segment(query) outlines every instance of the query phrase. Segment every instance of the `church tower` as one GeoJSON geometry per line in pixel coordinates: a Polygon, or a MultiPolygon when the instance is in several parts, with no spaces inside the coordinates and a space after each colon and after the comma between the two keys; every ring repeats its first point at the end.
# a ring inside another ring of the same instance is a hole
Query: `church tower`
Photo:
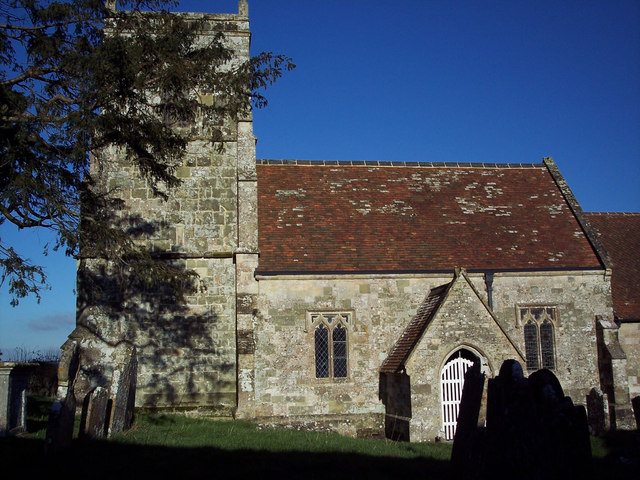
{"type": "MultiPolygon", "coordinates": [[[[123,201],[115,216],[133,236],[135,242],[152,250],[154,261],[198,273],[196,289],[179,302],[169,293],[160,289],[146,290],[137,285],[126,290],[111,288],[108,278],[116,273],[104,258],[81,258],[78,280],[77,328],[71,336],[81,346],[80,375],[76,383],[76,398],[82,398],[93,386],[107,383],[123,349],[130,351],[135,347],[138,367],[137,376],[136,407],[189,409],[204,407],[222,414],[233,414],[237,405],[238,357],[252,350],[252,320],[258,291],[252,273],[257,263],[257,183],[255,165],[255,144],[251,112],[234,119],[225,117],[216,127],[222,131],[222,140],[213,144],[204,137],[208,124],[195,125],[203,134],[190,140],[184,160],[175,171],[182,184],[167,191],[168,199],[157,198],[133,166],[114,148],[92,163],[93,175],[100,179],[101,186],[123,201]],[[103,296],[96,296],[96,284],[100,284],[103,296]],[[239,332],[241,349],[236,346],[239,332]]],[[[249,60],[250,36],[247,1],[240,0],[238,14],[180,14],[204,21],[203,36],[224,32],[226,42],[234,51],[234,63],[249,60]]],[[[202,94],[199,100],[204,103],[216,101],[212,95],[202,94]]]]}

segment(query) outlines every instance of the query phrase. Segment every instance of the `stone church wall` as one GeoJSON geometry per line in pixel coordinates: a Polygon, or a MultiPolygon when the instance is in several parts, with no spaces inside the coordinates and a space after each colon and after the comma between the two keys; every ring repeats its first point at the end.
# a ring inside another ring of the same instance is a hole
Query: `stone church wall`
{"type": "MultiPolygon", "coordinates": [[[[78,335],[83,338],[83,372],[76,391],[80,397],[109,374],[107,357],[112,348],[122,342],[136,345],[139,363],[136,407],[188,409],[203,407],[231,415],[236,406],[236,270],[234,258],[239,246],[238,169],[255,164],[254,141],[251,131],[251,113],[245,117],[238,120],[223,119],[216,125],[205,124],[199,118],[194,125],[179,127],[190,131],[194,139],[189,143],[184,161],[175,167],[175,173],[182,184],[167,192],[168,200],[155,197],[147,183],[116,149],[110,149],[92,160],[92,172],[100,181],[98,187],[125,201],[123,209],[113,212],[113,222],[132,232],[135,241],[153,251],[157,260],[198,273],[194,292],[179,302],[166,290],[151,291],[135,283],[124,290],[112,287],[118,272],[101,258],[81,258],[81,267],[87,267],[78,280],[78,335]],[[208,128],[218,128],[222,134],[221,144],[212,144],[208,139],[208,128]],[[95,297],[96,283],[106,287],[102,298],[95,297]]],[[[188,18],[205,19],[201,40],[222,30],[228,43],[235,51],[234,62],[248,61],[250,36],[247,14],[241,3],[240,14],[183,14],[188,18]]],[[[213,102],[213,97],[203,92],[199,100],[204,103],[213,102]]]]}
{"type": "Polygon", "coordinates": [[[576,404],[584,404],[586,396],[591,388],[599,384],[593,380],[598,378],[596,335],[595,324],[597,315],[607,318],[612,318],[612,304],[610,286],[610,276],[601,271],[577,271],[568,273],[556,272],[523,275],[511,274],[496,274],[493,284],[493,298],[494,312],[503,322],[509,334],[521,342],[522,351],[524,351],[523,326],[517,316],[517,307],[538,306],[556,306],[557,320],[555,327],[555,348],[556,366],[554,373],[562,384],[565,394],[571,397],[576,404]]]}
{"type": "MultiPolygon", "coordinates": [[[[407,324],[414,315],[431,288],[450,282],[452,277],[439,275],[345,276],[287,276],[258,278],[259,293],[253,334],[255,346],[252,392],[254,403],[240,406],[241,416],[272,422],[324,424],[331,419],[342,418],[342,432],[355,435],[361,429],[382,428],[385,408],[381,401],[379,368],[407,324]],[[315,379],[314,333],[309,324],[308,313],[323,312],[353,312],[353,320],[349,333],[349,373],[346,379],[315,379]]],[[[517,349],[503,337],[498,340],[495,332],[489,340],[485,337],[487,332],[475,326],[473,317],[490,318],[481,302],[458,301],[461,315],[454,315],[455,307],[450,307],[454,320],[464,315],[470,323],[450,330],[444,327],[438,334],[430,333],[431,343],[421,343],[412,358],[425,358],[429,361],[415,361],[422,367],[409,371],[413,414],[411,440],[432,440],[439,435],[441,423],[439,381],[440,370],[448,356],[461,345],[474,346],[490,359],[491,374],[495,374],[504,359],[515,358],[523,363],[517,352],[525,352],[522,328],[517,319],[517,306],[546,305],[557,307],[558,323],[555,330],[556,374],[576,403],[583,403],[590,388],[598,386],[595,327],[595,315],[610,312],[609,279],[600,271],[541,274],[496,274],[492,286],[494,313],[517,349]]],[[[481,299],[487,300],[486,286],[482,274],[469,275],[481,299]]]]}
{"type": "Polygon", "coordinates": [[[467,350],[482,361],[482,369],[488,377],[495,376],[503,360],[512,358],[522,362],[522,350],[518,348],[518,340],[513,337],[511,343],[471,287],[467,283],[465,278],[460,278],[453,286],[444,302],[428,326],[420,342],[411,355],[405,369],[411,380],[411,401],[410,441],[427,441],[445,437],[442,427],[441,400],[441,372],[448,358],[461,348],[467,350]]]}
{"type": "Polygon", "coordinates": [[[400,275],[374,278],[361,276],[289,277],[259,278],[258,316],[255,326],[255,405],[247,406],[245,415],[276,423],[285,419],[287,423],[315,422],[320,426],[334,419],[341,419],[338,430],[354,436],[359,430],[372,429],[383,432],[384,407],[379,398],[379,369],[382,362],[423,300],[429,289],[447,282],[450,278],[435,276],[412,278],[400,275]],[[348,334],[348,377],[344,379],[317,379],[315,375],[314,330],[310,327],[307,316],[308,312],[353,312],[348,334]]]}
{"type": "Polygon", "coordinates": [[[640,397],[640,322],[624,322],[620,324],[619,337],[620,343],[626,355],[627,365],[627,371],[629,383],[629,392],[631,399],[640,397]]]}
{"type": "MultiPolygon", "coordinates": [[[[378,369],[431,289],[452,281],[452,274],[386,275],[290,275],[253,277],[259,264],[257,226],[257,181],[255,171],[255,143],[250,114],[236,121],[225,119],[217,127],[223,132],[222,149],[205,141],[206,125],[195,125],[203,134],[189,145],[186,160],[175,168],[182,185],[170,192],[168,201],[153,197],[150,187],[115,149],[92,161],[92,172],[102,180],[99,186],[125,201],[123,210],[113,212],[115,221],[133,232],[137,242],[153,250],[157,259],[199,274],[195,292],[180,302],[163,290],[150,291],[135,284],[127,290],[117,290],[111,283],[118,270],[101,258],[80,258],[85,273],[78,277],[77,337],[81,340],[83,369],[76,385],[79,398],[109,375],[110,356],[122,342],[136,346],[139,365],[136,407],[184,409],[200,408],[268,423],[297,424],[310,428],[328,428],[350,435],[383,434],[385,427],[384,381],[378,369]],[[314,332],[312,313],[348,313],[346,378],[316,378],[314,332]],[[95,284],[101,285],[107,297],[96,296],[95,284]]],[[[495,375],[503,360],[514,357],[522,363],[525,346],[519,308],[550,307],[556,312],[554,327],[556,375],[573,402],[583,404],[590,389],[598,386],[595,317],[612,318],[610,278],[601,271],[494,273],[489,295],[483,274],[468,274],[473,287],[452,290],[451,299],[415,349],[403,378],[394,378],[394,410],[407,419],[411,440],[431,440],[441,434],[440,373],[445,360],[459,347],[469,348],[487,359],[488,374],[495,375]],[[479,299],[492,305],[496,323],[479,299]],[[410,394],[411,410],[399,404],[410,394]]],[[[248,60],[250,36],[245,2],[241,2],[239,15],[208,15],[210,32],[223,29],[237,53],[236,61],[248,60]]],[[[626,327],[637,346],[640,330],[626,327]]],[[[213,102],[213,96],[202,94],[201,102],[213,102]]],[[[627,365],[638,373],[637,359],[627,365]]]]}

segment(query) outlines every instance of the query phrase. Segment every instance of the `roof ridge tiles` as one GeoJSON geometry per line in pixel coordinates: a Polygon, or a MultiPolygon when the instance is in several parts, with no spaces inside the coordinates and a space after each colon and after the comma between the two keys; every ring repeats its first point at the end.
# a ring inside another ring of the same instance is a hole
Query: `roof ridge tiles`
{"type": "Polygon", "coordinates": [[[612,215],[633,216],[640,216],[640,212],[585,212],[585,214],[589,216],[594,215],[601,215],[603,216],[608,215],[612,215]]]}
{"type": "Polygon", "coordinates": [[[417,161],[390,161],[368,160],[309,160],[287,159],[256,159],[256,165],[285,165],[308,166],[353,166],[360,167],[364,166],[387,167],[405,167],[428,168],[440,167],[455,168],[538,168],[544,167],[544,163],[503,163],[481,162],[439,162],[417,161]]]}

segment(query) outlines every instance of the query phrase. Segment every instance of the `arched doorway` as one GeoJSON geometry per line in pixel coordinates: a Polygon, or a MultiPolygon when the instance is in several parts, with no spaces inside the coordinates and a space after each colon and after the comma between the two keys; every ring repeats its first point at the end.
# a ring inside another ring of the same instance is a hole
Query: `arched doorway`
{"type": "Polygon", "coordinates": [[[456,428],[457,420],[464,382],[464,377],[467,370],[472,366],[474,362],[481,360],[478,356],[465,348],[461,348],[448,357],[441,371],[441,406],[443,426],[446,440],[453,440],[456,428]]]}

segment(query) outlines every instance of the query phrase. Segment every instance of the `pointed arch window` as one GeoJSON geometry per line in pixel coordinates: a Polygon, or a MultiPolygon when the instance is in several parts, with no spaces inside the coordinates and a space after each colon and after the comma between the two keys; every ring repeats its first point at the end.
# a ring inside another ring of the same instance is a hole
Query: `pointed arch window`
{"type": "Polygon", "coordinates": [[[310,314],[311,325],[313,330],[315,351],[314,353],[316,378],[333,378],[335,379],[348,377],[348,333],[350,328],[351,314],[343,312],[324,312],[310,314]]]}
{"type": "Polygon", "coordinates": [[[538,328],[536,323],[530,320],[524,325],[525,350],[527,370],[531,371],[539,369],[538,340],[538,328]]]}
{"type": "Polygon", "coordinates": [[[325,325],[321,323],[315,328],[315,355],[316,377],[319,378],[325,378],[329,377],[329,361],[330,357],[329,348],[328,330],[325,325]]]}
{"type": "Polygon", "coordinates": [[[519,313],[521,322],[524,326],[523,328],[527,371],[533,371],[540,368],[553,369],[556,367],[555,356],[554,326],[557,321],[557,313],[555,307],[521,307],[519,313]]]}
{"type": "Polygon", "coordinates": [[[546,317],[540,327],[540,341],[542,364],[542,368],[553,369],[555,368],[554,341],[554,330],[553,323],[546,317]]]}

